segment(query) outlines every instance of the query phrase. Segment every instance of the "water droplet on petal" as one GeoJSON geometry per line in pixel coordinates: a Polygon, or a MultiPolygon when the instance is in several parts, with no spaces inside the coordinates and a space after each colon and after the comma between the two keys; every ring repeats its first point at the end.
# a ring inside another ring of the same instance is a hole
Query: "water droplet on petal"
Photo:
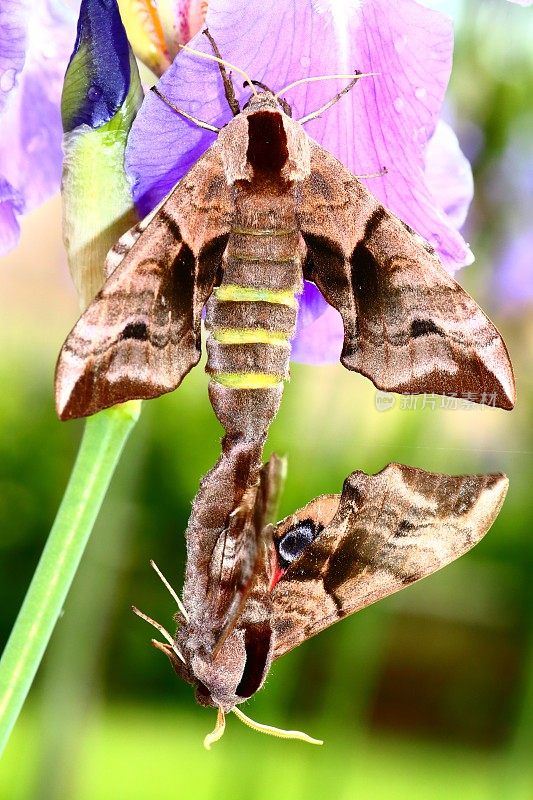
{"type": "Polygon", "coordinates": [[[54,59],[57,55],[57,48],[55,43],[51,40],[43,40],[41,43],[41,50],[42,56],[46,59],[54,59]]]}
{"type": "Polygon", "coordinates": [[[311,59],[307,56],[302,56],[300,59],[300,64],[303,68],[307,68],[310,64],[311,63],[311,59]]]}
{"type": "Polygon", "coordinates": [[[427,130],[426,126],[420,126],[413,134],[413,139],[420,143],[425,143],[427,140],[427,130]]]}
{"type": "Polygon", "coordinates": [[[405,107],[405,102],[401,97],[397,97],[393,102],[393,106],[398,113],[404,112],[403,111],[405,107]]]}
{"type": "Polygon", "coordinates": [[[394,41],[394,47],[397,52],[402,52],[405,48],[406,45],[408,41],[408,37],[405,33],[404,35],[394,41]]]}
{"type": "Polygon", "coordinates": [[[14,68],[10,68],[5,70],[0,77],[0,89],[4,92],[8,92],[12,90],[15,84],[16,76],[16,71],[14,68]]]}
{"type": "Polygon", "coordinates": [[[48,143],[48,139],[46,131],[42,130],[30,138],[25,148],[28,154],[32,154],[37,151],[45,149],[48,143]]]}
{"type": "Polygon", "coordinates": [[[102,89],[98,85],[94,84],[89,87],[87,94],[88,99],[92,102],[96,102],[102,95],[102,89]]]}
{"type": "Polygon", "coordinates": [[[427,93],[427,89],[424,87],[418,87],[415,91],[415,97],[420,100],[424,99],[426,97],[427,93]]]}

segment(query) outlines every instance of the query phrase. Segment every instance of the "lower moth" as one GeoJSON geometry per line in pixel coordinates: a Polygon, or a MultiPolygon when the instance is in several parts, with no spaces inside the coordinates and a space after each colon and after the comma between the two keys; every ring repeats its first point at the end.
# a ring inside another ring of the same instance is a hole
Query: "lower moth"
{"type": "MultiPolygon", "coordinates": [[[[282,464],[274,455],[259,473],[258,479],[241,493],[242,500],[213,542],[200,537],[193,520],[215,514],[218,497],[212,497],[204,480],[205,495],[196,499],[187,535],[188,555],[182,601],[173,593],[179,607],[177,632],[174,638],[160,625],[134,609],[162,632],[167,641],[152,643],[168,656],[176,673],[194,686],[198,703],[218,708],[219,720],[215,734],[207,738],[208,744],[222,734],[224,714],[233,711],[243,717],[238,707],[262,686],[272,661],[338,620],[438,570],[473,547],[487,533],[505,498],[508,482],[504,474],[446,476],[392,463],[375,476],[355,471],[345,481],[341,494],[321,496],[275,525],[270,522],[275,510],[282,464]]],[[[234,483],[239,483],[238,467],[233,474],[234,483]]],[[[230,494],[234,484],[230,481],[226,488],[230,494]]]]}

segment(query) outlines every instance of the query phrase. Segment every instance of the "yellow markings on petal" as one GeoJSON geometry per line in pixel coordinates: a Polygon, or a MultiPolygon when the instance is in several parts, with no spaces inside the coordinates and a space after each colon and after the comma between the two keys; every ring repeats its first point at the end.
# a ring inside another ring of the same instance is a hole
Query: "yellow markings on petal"
{"type": "Polygon", "coordinates": [[[219,707],[217,714],[217,721],[214,730],[205,736],[203,744],[206,750],[210,750],[212,745],[219,740],[223,736],[225,729],[225,715],[223,709],[219,707]]]}
{"type": "Polygon", "coordinates": [[[300,740],[311,744],[322,745],[323,741],[311,737],[303,732],[295,730],[286,730],[277,728],[272,726],[259,723],[246,716],[242,711],[235,706],[231,709],[236,716],[246,725],[256,731],[279,738],[300,740]]]}
{"type": "Polygon", "coordinates": [[[224,373],[222,372],[211,376],[212,380],[228,388],[241,389],[264,389],[277,386],[283,382],[279,376],[265,373],[224,373]]]}
{"type": "Polygon", "coordinates": [[[171,61],[161,22],[156,5],[152,0],[118,0],[120,12],[128,37],[136,56],[159,77],[167,69],[171,61]]]}
{"type": "Polygon", "coordinates": [[[293,308],[297,307],[294,291],[290,290],[276,290],[248,287],[231,284],[225,284],[215,288],[216,299],[222,302],[226,301],[233,302],[265,302],[275,304],[285,305],[293,308]]]}
{"type": "Polygon", "coordinates": [[[222,344],[227,344],[231,345],[240,344],[247,344],[264,343],[282,347],[290,347],[288,339],[291,334],[280,331],[271,331],[262,328],[252,329],[231,329],[221,328],[214,330],[212,334],[214,339],[222,344]]]}

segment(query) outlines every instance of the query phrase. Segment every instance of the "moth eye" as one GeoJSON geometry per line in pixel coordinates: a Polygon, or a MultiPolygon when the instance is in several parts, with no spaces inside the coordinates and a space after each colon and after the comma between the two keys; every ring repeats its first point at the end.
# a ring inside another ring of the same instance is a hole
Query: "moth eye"
{"type": "Polygon", "coordinates": [[[278,552],[280,564],[284,569],[301,555],[305,549],[317,536],[324,527],[320,525],[317,525],[310,520],[304,520],[288,530],[278,543],[278,552]]]}

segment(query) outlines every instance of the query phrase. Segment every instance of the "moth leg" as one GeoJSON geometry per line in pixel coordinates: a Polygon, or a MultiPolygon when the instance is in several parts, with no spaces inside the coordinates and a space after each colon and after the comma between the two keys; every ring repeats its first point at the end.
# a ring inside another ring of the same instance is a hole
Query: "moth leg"
{"type": "Polygon", "coordinates": [[[329,101],[317,110],[301,118],[298,122],[301,124],[305,123],[320,116],[324,112],[340,100],[342,96],[350,91],[358,80],[362,73],[359,69],[354,71],[355,76],[345,88],[338,93],[329,101]]]}
{"type": "MultiPolygon", "coordinates": [[[[230,77],[226,71],[224,64],[219,62],[219,67],[223,81],[226,99],[234,116],[237,116],[241,110],[237,99],[235,93],[234,87],[230,77]]],[[[212,36],[207,28],[203,30],[203,32],[211,43],[215,56],[223,61],[221,54],[212,36]]]]}
{"type": "Polygon", "coordinates": [[[199,127],[209,130],[218,134],[220,132],[220,128],[209,124],[195,117],[180,109],[167,98],[154,86],[151,89],[162,101],[177,113],[195,124],[199,127]]]}
{"type": "Polygon", "coordinates": [[[375,178],[382,177],[388,174],[388,169],[385,165],[378,171],[373,173],[363,174],[358,174],[354,176],[359,180],[364,179],[370,179],[375,178]]]}
{"type": "MultiPolygon", "coordinates": [[[[162,634],[169,644],[172,650],[181,661],[185,664],[185,659],[181,652],[178,648],[169,632],[159,623],[133,605],[131,609],[137,616],[150,624],[162,634]]],[[[155,646],[161,645],[159,649],[166,647],[158,642],[155,646]]],[[[153,643],[156,640],[152,640],[153,643]]]]}

